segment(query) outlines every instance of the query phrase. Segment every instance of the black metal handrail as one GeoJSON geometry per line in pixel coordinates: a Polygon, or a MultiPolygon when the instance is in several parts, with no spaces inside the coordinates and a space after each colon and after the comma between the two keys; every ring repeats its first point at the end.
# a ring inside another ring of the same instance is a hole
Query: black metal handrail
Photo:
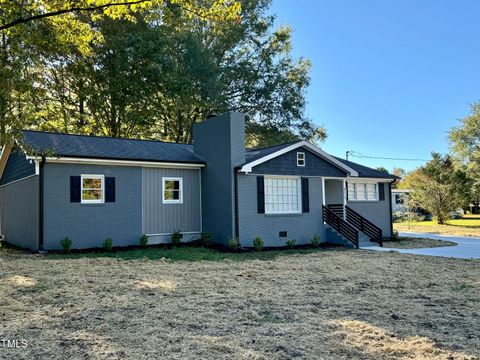
{"type": "Polygon", "coordinates": [[[344,212],[344,208],[343,204],[328,204],[327,207],[338,216],[342,218],[343,218],[344,212]]]}
{"type": "Polygon", "coordinates": [[[383,239],[382,232],[381,228],[380,228],[364,217],[349,207],[345,205],[346,213],[346,219],[348,223],[349,223],[359,230],[365,234],[370,237],[371,240],[377,242],[382,248],[383,244],[383,239]]]}
{"type": "Polygon", "coordinates": [[[326,206],[322,206],[323,212],[323,221],[334,229],[348,240],[354,244],[357,249],[359,248],[358,231],[351,225],[347,223],[347,222],[337,215],[326,206]]]}

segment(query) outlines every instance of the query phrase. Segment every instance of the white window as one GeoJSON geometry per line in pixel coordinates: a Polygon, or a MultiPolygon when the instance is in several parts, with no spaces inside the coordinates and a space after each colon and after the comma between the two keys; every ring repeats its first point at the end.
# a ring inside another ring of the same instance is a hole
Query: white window
{"type": "Polygon", "coordinates": [[[265,214],[286,214],[301,213],[301,183],[300,178],[294,177],[265,177],[264,181],[265,203],[265,214]]]}
{"type": "Polygon", "coordinates": [[[349,201],[378,201],[378,188],[376,183],[360,183],[352,182],[348,184],[348,197],[349,201]]]}
{"type": "Polygon", "coordinates": [[[303,152],[297,152],[297,166],[305,167],[303,166],[305,166],[305,153],[303,152]]]}
{"type": "Polygon", "coordinates": [[[183,179],[178,177],[163,177],[162,180],[163,185],[162,187],[163,199],[163,203],[183,203],[183,179]]]}
{"type": "Polygon", "coordinates": [[[104,203],[104,179],[105,181],[104,175],[81,175],[81,203],[104,203]]]}

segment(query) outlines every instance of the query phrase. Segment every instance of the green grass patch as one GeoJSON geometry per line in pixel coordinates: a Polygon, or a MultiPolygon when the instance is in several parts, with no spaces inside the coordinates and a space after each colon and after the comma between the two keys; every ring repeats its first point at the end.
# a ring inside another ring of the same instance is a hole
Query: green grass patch
{"type": "Polygon", "coordinates": [[[400,232],[424,232],[448,235],[469,236],[480,237],[480,217],[477,215],[466,215],[460,219],[452,219],[447,221],[445,225],[440,225],[435,221],[406,222],[394,223],[394,229],[400,232]]]}
{"type": "Polygon", "coordinates": [[[156,260],[164,258],[174,261],[186,261],[190,262],[201,261],[219,261],[230,260],[235,261],[258,260],[271,260],[281,256],[285,256],[297,254],[308,254],[326,251],[322,248],[290,249],[270,250],[261,252],[253,251],[234,253],[225,252],[214,249],[199,247],[180,247],[174,248],[152,247],[147,248],[124,250],[119,250],[112,252],[75,252],[67,254],[54,253],[46,255],[50,259],[59,259],[102,258],[116,258],[125,260],[144,259],[156,260]]]}
{"type": "MultiPolygon", "coordinates": [[[[480,219],[478,218],[463,218],[459,219],[454,219],[448,220],[444,226],[450,226],[471,227],[476,227],[480,228],[480,219]]],[[[439,226],[435,220],[429,220],[431,221],[409,222],[403,222],[398,224],[410,224],[414,226],[439,226]]]]}

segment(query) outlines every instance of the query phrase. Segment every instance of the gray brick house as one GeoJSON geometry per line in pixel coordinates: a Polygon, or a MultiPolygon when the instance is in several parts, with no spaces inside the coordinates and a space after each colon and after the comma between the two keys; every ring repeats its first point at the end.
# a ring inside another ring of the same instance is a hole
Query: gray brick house
{"type": "Polygon", "coordinates": [[[302,141],[260,149],[245,149],[245,123],[243,113],[230,113],[208,119],[194,126],[194,145],[29,131],[23,131],[23,141],[14,146],[4,146],[0,158],[0,232],[5,242],[34,250],[59,250],[61,239],[67,236],[72,240],[74,248],[99,248],[105,238],[112,238],[114,246],[137,245],[140,235],[147,234],[150,244],[169,242],[171,233],[178,229],[183,235],[183,241],[198,239],[203,231],[212,232],[215,242],[226,243],[231,236],[238,236],[243,246],[251,246],[254,236],[262,236],[266,246],[283,246],[287,239],[295,239],[298,245],[308,243],[314,234],[318,234],[322,241],[358,246],[359,242],[369,240],[381,243],[383,238],[391,236],[391,185],[395,177],[358,164],[334,157],[308,142],[302,141]]]}

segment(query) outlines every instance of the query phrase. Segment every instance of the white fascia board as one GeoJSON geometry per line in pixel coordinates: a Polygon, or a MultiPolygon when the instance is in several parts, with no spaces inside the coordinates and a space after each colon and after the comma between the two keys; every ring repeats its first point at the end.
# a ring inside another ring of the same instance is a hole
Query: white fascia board
{"type": "MultiPolygon", "coordinates": [[[[60,157],[46,157],[45,159],[46,163],[80,164],[99,165],[122,166],[138,166],[142,167],[163,168],[168,168],[199,169],[205,166],[204,164],[192,163],[159,162],[147,161],[118,160],[109,159],[89,158],[60,157]]],[[[39,156],[31,157],[27,156],[27,159],[32,159],[37,161],[41,159],[39,156]]]]}
{"type": "Polygon", "coordinates": [[[373,183],[382,182],[389,183],[394,181],[394,179],[385,178],[381,178],[363,177],[358,177],[354,178],[347,178],[346,180],[353,183],[353,182],[360,183],[373,183]]]}
{"type": "Polygon", "coordinates": [[[240,172],[248,173],[252,171],[252,168],[260,164],[291,151],[301,147],[305,147],[315,154],[323,158],[329,162],[342,169],[346,171],[351,176],[358,176],[358,172],[346,165],[329,154],[316,146],[304,140],[297,143],[293,144],[261,158],[246,164],[241,167],[240,172]]]}
{"type": "Polygon", "coordinates": [[[0,179],[3,175],[3,173],[5,169],[8,159],[9,156],[13,147],[12,145],[8,144],[7,144],[2,147],[2,148],[0,156],[0,179]]]}

